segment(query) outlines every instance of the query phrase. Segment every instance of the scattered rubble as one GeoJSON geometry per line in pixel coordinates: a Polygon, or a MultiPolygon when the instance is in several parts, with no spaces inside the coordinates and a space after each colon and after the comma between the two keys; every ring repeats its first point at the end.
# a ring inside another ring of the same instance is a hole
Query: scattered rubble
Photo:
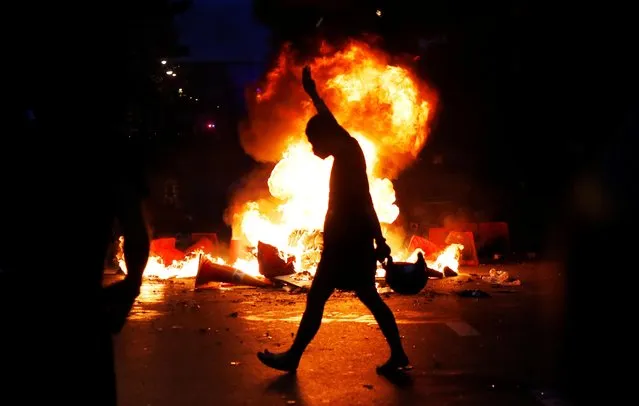
{"type": "Polygon", "coordinates": [[[521,280],[511,278],[507,271],[499,270],[492,268],[487,276],[482,276],[482,281],[495,285],[504,286],[521,286],[521,280]]]}
{"type": "Polygon", "coordinates": [[[281,257],[280,252],[276,247],[262,242],[258,242],[258,251],[257,256],[259,267],[259,273],[267,278],[273,278],[283,276],[295,274],[295,257],[289,257],[285,260],[281,257]]]}
{"type": "Polygon", "coordinates": [[[218,282],[223,282],[249,286],[260,287],[264,288],[268,287],[272,287],[272,283],[267,279],[259,279],[231,266],[216,263],[203,256],[200,259],[199,268],[195,282],[196,289],[203,289],[207,287],[212,283],[218,282]]]}
{"type": "MultiPolygon", "coordinates": [[[[258,274],[233,267],[202,252],[213,251],[219,242],[203,237],[182,252],[175,247],[175,239],[168,238],[153,240],[153,253],[160,255],[166,262],[186,253],[196,255],[197,274],[195,276],[195,291],[211,288],[240,287],[251,287],[279,289],[292,294],[306,294],[312,283],[313,275],[307,271],[296,272],[295,266],[299,262],[295,257],[283,255],[277,247],[261,242],[250,252],[257,258],[258,274]]],[[[399,274],[381,270],[376,282],[377,290],[386,297],[392,293],[416,294],[422,291],[429,279],[442,279],[458,285],[462,285],[477,280],[491,285],[495,288],[500,288],[520,286],[522,281],[512,277],[504,270],[493,268],[487,274],[460,274],[457,270],[457,262],[453,261],[451,266],[439,260],[442,247],[425,238],[412,236],[409,247],[420,249],[412,254],[418,253],[416,262],[397,262],[392,265],[406,269],[424,269],[425,272],[406,272],[399,274]],[[394,276],[402,282],[388,283],[394,276]],[[436,257],[438,262],[433,262],[436,257]]],[[[487,293],[477,289],[457,291],[461,297],[490,297],[487,293]]],[[[196,311],[200,308],[198,304],[184,303],[184,307],[196,311]]],[[[239,317],[237,313],[232,313],[227,316],[233,318],[239,317]]],[[[173,279],[167,279],[167,283],[173,283],[173,279]]]]}

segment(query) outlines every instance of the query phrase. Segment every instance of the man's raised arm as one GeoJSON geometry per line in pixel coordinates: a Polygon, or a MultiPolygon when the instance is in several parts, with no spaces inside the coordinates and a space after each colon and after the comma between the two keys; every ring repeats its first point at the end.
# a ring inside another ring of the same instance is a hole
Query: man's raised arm
{"type": "Polygon", "coordinates": [[[304,89],[311,99],[319,115],[320,114],[325,115],[336,121],[335,117],[333,115],[319,95],[316,88],[315,82],[312,77],[310,68],[311,67],[307,66],[303,68],[302,77],[302,82],[304,89]]]}

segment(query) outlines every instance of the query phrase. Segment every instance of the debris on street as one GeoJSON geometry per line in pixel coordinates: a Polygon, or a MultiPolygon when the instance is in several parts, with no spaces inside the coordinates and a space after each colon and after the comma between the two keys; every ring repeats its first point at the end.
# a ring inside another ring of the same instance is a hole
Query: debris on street
{"type": "Polygon", "coordinates": [[[492,296],[488,293],[478,289],[469,289],[467,290],[463,290],[458,292],[459,297],[470,298],[488,298],[492,296]]]}
{"type": "Polygon", "coordinates": [[[482,281],[496,285],[505,286],[521,286],[521,280],[511,278],[507,271],[499,270],[492,268],[487,276],[482,276],[482,281]]]}

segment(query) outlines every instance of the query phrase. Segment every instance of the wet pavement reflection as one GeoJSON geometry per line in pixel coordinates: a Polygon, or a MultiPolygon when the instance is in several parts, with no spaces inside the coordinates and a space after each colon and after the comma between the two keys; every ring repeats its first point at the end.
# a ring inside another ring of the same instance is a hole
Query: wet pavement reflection
{"type": "Polygon", "coordinates": [[[161,316],[164,312],[157,308],[157,305],[163,303],[165,298],[167,284],[162,281],[146,280],[142,285],[140,289],[140,294],[130,313],[129,318],[130,321],[151,321],[161,316]]]}
{"type": "MultiPolygon", "coordinates": [[[[131,322],[150,321],[155,320],[166,314],[172,310],[174,302],[188,292],[192,293],[193,289],[193,279],[169,279],[165,280],[152,278],[145,279],[140,288],[140,293],[127,319],[131,322]]],[[[105,275],[104,285],[109,285],[123,278],[121,275],[105,275]]]]}
{"type": "Polygon", "coordinates": [[[543,345],[553,341],[552,325],[561,301],[548,287],[555,275],[552,270],[532,268],[511,270],[525,282],[502,293],[503,287],[493,287],[478,277],[432,281],[422,293],[413,296],[383,295],[396,316],[404,344],[414,367],[406,381],[390,382],[376,375],[374,367],[386,359],[389,350],[370,312],[350,293],[336,292],[327,304],[323,326],[302,360],[297,376],[283,375],[262,366],[254,355],[262,350],[282,351],[292,343],[306,300],[306,294],[293,294],[278,290],[249,288],[214,289],[194,292],[194,280],[146,280],[128,323],[116,340],[120,401],[122,405],[228,404],[357,405],[451,404],[532,405],[540,403],[531,393],[531,388],[547,389],[546,382],[554,369],[552,347],[543,345]],[[455,292],[470,289],[486,290],[490,296],[465,298],[455,292]]]}

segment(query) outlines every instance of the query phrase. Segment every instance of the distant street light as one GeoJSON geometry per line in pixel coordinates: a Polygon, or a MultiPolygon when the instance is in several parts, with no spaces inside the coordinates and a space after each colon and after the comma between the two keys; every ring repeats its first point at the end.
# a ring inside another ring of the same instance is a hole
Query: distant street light
{"type": "Polygon", "coordinates": [[[167,73],[165,74],[169,75],[173,75],[175,73],[171,70],[169,70],[165,72],[167,73]]]}
{"type": "Polygon", "coordinates": [[[162,65],[166,65],[167,63],[167,61],[166,60],[162,60],[161,63],[162,65]]]}

